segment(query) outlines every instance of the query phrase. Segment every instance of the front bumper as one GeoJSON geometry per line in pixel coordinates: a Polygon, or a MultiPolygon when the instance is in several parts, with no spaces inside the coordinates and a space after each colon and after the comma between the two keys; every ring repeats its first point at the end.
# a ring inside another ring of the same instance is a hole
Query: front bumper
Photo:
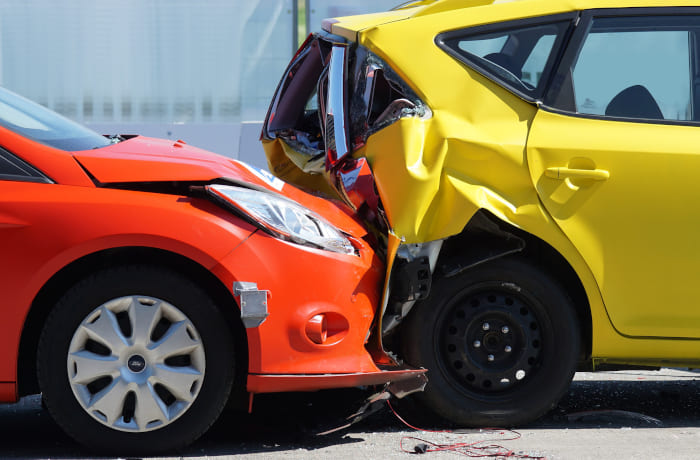
{"type": "Polygon", "coordinates": [[[395,384],[395,390],[390,384],[389,391],[400,397],[423,389],[427,381],[425,369],[418,369],[402,366],[396,366],[373,372],[366,372],[342,374],[296,375],[249,375],[247,387],[250,393],[264,393],[302,391],[312,391],[324,389],[379,385],[390,383],[395,384]]]}
{"type": "Polygon", "coordinates": [[[392,362],[381,349],[373,349],[374,340],[370,341],[370,332],[375,324],[385,272],[384,265],[364,240],[352,239],[359,255],[345,255],[297,245],[276,239],[259,231],[254,233],[241,245],[225,257],[213,271],[233,291],[234,282],[240,288],[242,282],[256,284],[256,292],[266,291],[266,315],[259,325],[246,328],[248,348],[248,391],[252,393],[316,390],[320,389],[372,385],[417,378],[426,371],[385,365],[392,362]],[[324,340],[318,340],[310,331],[318,317],[323,317],[327,322],[324,340]]]}

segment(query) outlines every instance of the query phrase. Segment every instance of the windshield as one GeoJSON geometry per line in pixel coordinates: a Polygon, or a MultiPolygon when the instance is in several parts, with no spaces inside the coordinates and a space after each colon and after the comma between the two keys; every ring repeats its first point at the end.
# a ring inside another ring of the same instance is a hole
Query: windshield
{"type": "Polygon", "coordinates": [[[112,141],[42,106],[0,87],[0,126],[37,142],[66,151],[73,151],[88,150],[110,145],[112,141]]]}

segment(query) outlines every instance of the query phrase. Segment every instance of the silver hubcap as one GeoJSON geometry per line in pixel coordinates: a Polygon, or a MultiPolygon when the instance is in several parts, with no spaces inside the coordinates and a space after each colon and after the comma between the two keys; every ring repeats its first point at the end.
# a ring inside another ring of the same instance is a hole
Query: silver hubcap
{"type": "Polygon", "coordinates": [[[83,321],[73,335],[67,359],[68,378],[74,395],[85,411],[102,424],[121,431],[142,432],[164,427],[186,412],[196,399],[205,376],[205,354],[201,340],[194,326],[180,310],[165,301],[145,296],[130,296],[111,300],[92,311],[83,321]]]}

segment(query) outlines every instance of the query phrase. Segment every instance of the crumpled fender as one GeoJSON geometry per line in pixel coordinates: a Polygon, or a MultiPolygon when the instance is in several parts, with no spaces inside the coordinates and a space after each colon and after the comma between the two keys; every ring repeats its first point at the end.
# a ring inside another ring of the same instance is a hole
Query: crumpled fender
{"type": "MultiPolygon", "coordinates": [[[[398,238],[404,243],[423,243],[446,238],[460,233],[479,209],[487,210],[500,219],[537,237],[554,247],[573,267],[588,293],[596,339],[594,345],[593,356],[610,355],[609,350],[619,350],[621,336],[612,327],[597,286],[589,268],[580,255],[542,206],[529,176],[526,155],[523,150],[524,138],[527,134],[527,116],[519,116],[523,123],[515,123],[505,117],[479,120],[478,129],[467,121],[443,112],[429,119],[405,118],[369,137],[366,144],[355,156],[365,156],[370,162],[378,190],[391,227],[398,238]]],[[[536,109],[523,101],[523,110],[531,110],[533,116],[536,109]]],[[[387,260],[387,266],[391,268],[392,260],[387,260]]]]}

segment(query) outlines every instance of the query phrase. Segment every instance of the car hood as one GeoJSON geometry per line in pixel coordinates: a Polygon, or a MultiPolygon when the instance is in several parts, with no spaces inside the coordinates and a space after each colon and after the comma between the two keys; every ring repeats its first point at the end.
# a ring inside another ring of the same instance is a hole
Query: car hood
{"type": "Polygon", "coordinates": [[[346,233],[359,238],[367,234],[366,230],[355,217],[351,209],[339,201],[329,201],[307,193],[273,176],[268,172],[236,160],[188,145],[182,141],[174,141],[137,136],[107,147],[88,151],[74,152],[73,156],[96,181],[105,186],[112,184],[132,184],[176,182],[205,183],[220,179],[236,182],[243,186],[265,190],[285,196],[309,208],[346,233]]]}

